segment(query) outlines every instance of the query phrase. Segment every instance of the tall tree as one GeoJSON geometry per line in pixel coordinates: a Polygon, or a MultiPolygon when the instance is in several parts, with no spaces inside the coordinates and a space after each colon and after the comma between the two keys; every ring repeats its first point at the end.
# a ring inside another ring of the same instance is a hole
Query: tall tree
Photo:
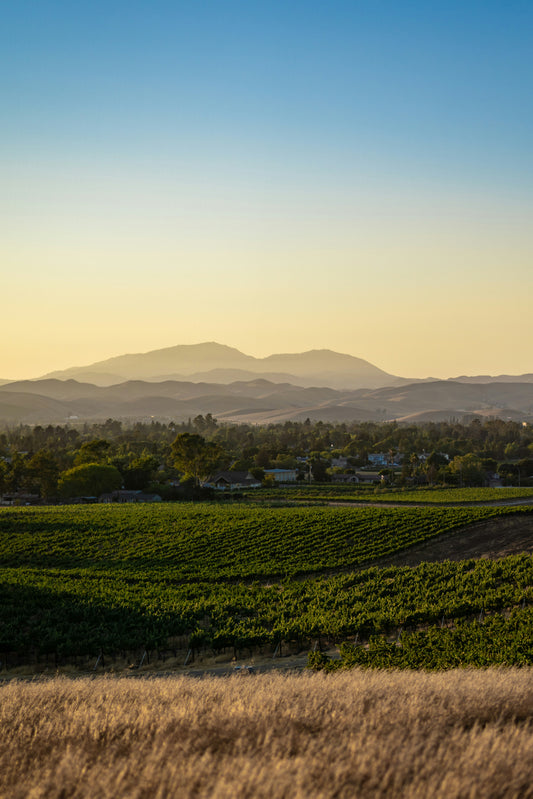
{"type": "Polygon", "coordinates": [[[174,464],[176,468],[187,476],[193,477],[197,486],[218,466],[222,464],[225,458],[224,450],[217,444],[213,442],[206,442],[204,438],[196,434],[183,433],[178,435],[171,446],[174,464]]]}
{"type": "Polygon", "coordinates": [[[41,497],[46,498],[56,496],[59,473],[59,469],[56,461],[52,454],[48,450],[41,449],[32,456],[28,463],[28,473],[39,489],[41,497]]]}
{"type": "Polygon", "coordinates": [[[102,463],[106,460],[110,444],[106,439],[95,439],[83,443],[78,452],[75,459],[75,465],[79,465],[87,463],[102,463]]]}

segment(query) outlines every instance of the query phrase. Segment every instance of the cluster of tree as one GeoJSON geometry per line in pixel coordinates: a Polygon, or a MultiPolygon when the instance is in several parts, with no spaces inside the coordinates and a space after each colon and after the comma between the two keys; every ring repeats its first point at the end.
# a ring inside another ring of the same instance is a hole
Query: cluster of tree
{"type": "Polygon", "coordinates": [[[119,488],[156,491],[166,498],[178,498],[187,484],[193,492],[211,472],[219,468],[250,471],[259,478],[267,468],[298,468],[303,479],[310,474],[318,481],[329,480],[333,471],[332,458],[346,458],[344,472],[365,467],[370,453],[389,453],[391,461],[401,453],[402,467],[394,472],[394,480],[406,483],[446,482],[467,485],[482,485],[487,473],[498,471],[507,482],[525,484],[533,478],[533,427],[496,419],[409,425],[394,423],[364,423],[288,422],[263,426],[220,424],[208,413],[182,424],[153,422],[125,426],[119,421],[109,419],[105,423],[77,426],[20,426],[0,432],[0,493],[23,492],[38,494],[44,498],[94,495],[119,488]]]}

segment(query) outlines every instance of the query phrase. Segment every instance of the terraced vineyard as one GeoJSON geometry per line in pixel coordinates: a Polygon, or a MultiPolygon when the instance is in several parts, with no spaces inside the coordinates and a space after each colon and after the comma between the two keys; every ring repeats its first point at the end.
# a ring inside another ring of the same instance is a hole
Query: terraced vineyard
{"type": "Polygon", "coordinates": [[[361,572],[328,575],[458,527],[501,515],[526,515],[528,510],[485,508],[422,509],[329,508],[252,508],[244,506],[163,505],[159,506],[105,506],[11,509],[0,512],[0,559],[1,567],[0,643],[6,659],[50,653],[59,657],[168,646],[178,636],[184,636],[191,647],[208,646],[217,651],[224,647],[272,646],[282,640],[305,646],[311,638],[326,636],[339,642],[356,634],[368,637],[404,626],[414,629],[443,619],[468,619],[479,612],[494,614],[509,608],[526,613],[533,598],[533,559],[524,555],[497,561],[423,564],[417,568],[371,568],[361,572]]]}

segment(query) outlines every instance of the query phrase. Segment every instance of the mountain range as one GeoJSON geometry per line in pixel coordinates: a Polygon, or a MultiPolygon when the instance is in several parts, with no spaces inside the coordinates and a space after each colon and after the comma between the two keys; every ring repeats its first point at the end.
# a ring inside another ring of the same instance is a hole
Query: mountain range
{"type": "Polygon", "coordinates": [[[138,354],[127,354],[100,361],[87,366],[75,367],[46,374],[43,378],[72,379],[106,387],[127,380],[142,380],[159,381],[176,380],[205,381],[224,384],[255,379],[261,377],[274,382],[290,382],[305,386],[324,385],[339,389],[372,388],[410,382],[387,373],[365,360],[329,350],[314,350],[297,354],[275,354],[261,359],[247,355],[234,348],[212,342],[193,345],[181,345],[138,354]]]}
{"type": "Polygon", "coordinates": [[[299,354],[282,354],[259,358],[246,355],[236,349],[213,343],[182,345],[141,354],[120,356],[83,367],[75,367],[31,380],[0,382],[0,421],[8,424],[27,423],[54,424],[115,418],[126,421],[154,419],[179,422],[199,414],[211,413],[222,421],[260,423],[293,420],[351,421],[356,420],[382,421],[392,419],[408,422],[436,421],[472,415],[528,421],[533,420],[533,375],[488,377],[480,376],[462,376],[453,380],[412,380],[388,374],[365,360],[327,350],[315,350],[299,354]]]}

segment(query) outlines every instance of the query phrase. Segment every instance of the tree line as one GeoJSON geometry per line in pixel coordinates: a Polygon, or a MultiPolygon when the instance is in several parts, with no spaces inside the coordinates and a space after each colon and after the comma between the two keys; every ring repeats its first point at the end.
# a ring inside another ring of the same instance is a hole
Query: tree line
{"type": "Polygon", "coordinates": [[[412,425],[369,422],[335,423],[306,421],[261,425],[219,423],[210,413],[181,423],[141,422],[127,425],[118,420],[79,425],[21,425],[0,431],[0,493],[13,492],[37,494],[44,499],[102,493],[120,488],[157,492],[165,499],[189,498],[199,491],[199,484],[213,469],[222,468],[251,472],[258,478],[269,468],[298,468],[302,480],[311,475],[315,481],[329,481],[336,470],[349,472],[366,466],[371,453],[389,453],[391,462],[399,453],[402,467],[393,471],[384,469],[384,477],[399,484],[447,483],[461,485],[480,485],[488,472],[497,472],[509,483],[526,485],[533,477],[533,427],[499,419],[450,421],[412,425]],[[342,467],[331,466],[338,457],[346,461],[342,467]]]}

